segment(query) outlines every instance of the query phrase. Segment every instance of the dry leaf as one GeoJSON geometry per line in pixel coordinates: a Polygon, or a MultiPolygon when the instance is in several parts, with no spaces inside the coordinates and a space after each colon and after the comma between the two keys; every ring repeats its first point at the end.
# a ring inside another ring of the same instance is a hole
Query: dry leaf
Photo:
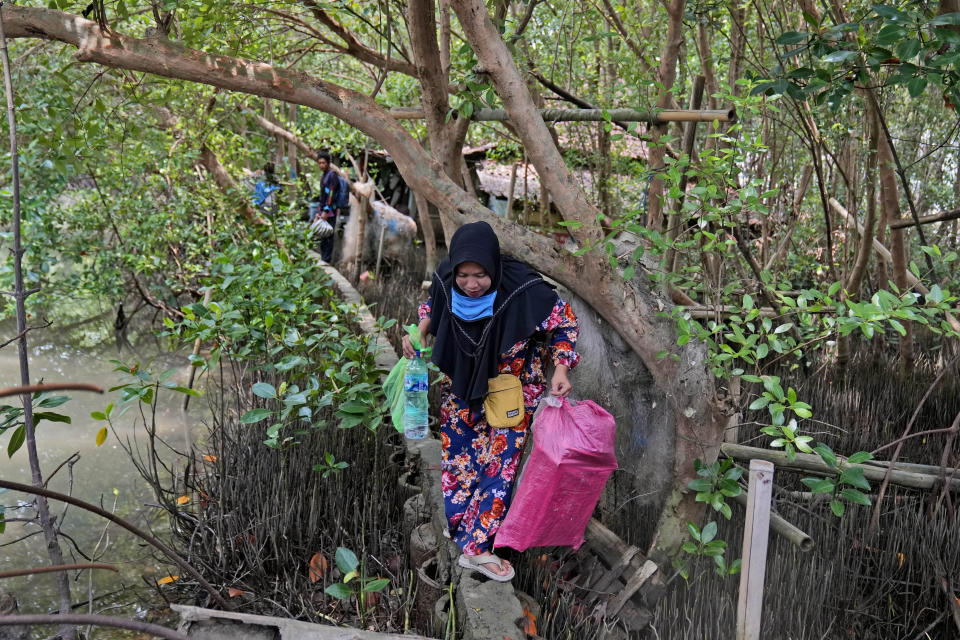
{"type": "Polygon", "coordinates": [[[174,575],[170,575],[157,580],[157,586],[171,583],[179,579],[179,576],[174,575]]]}
{"type": "Polygon", "coordinates": [[[524,606],[523,611],[524,617],[522,621],[522,629],[526,634],[535,635],[537,634],[537,629],[534,615],[524,606]]]}
{"type": "Polygon", "coordinates": [[[105,441],[107,437],[108,433],[106,425],[97,432],[96,438],[96,444],[99,448],[105,441]]]}
{"type": "Polygon", "coordinates": [[[217,457],[212,455],[204,455],[204,459],[209,462],[215,462],[217,461],[217,457]]]}
{"type": "Polygon", "coordinates": [[[228,588],[228,594],[231,598],[239,596],[244,594],[243,590],[232,587],[228,588]]]}
{"type": "Polygon", "coordinates": [[[190,501],[190,497],[186,495],[177,498],[176,503],[178,505],[182,505],[186,504],[190,501]]]}
{"type": "Polygon", "coordinates": [[[311,583],[314,583],[322,578],[328,569],[329,563],[326,557],[322,553],[318,552],[311,557],[309,564],[309,578],[311,583]]]}

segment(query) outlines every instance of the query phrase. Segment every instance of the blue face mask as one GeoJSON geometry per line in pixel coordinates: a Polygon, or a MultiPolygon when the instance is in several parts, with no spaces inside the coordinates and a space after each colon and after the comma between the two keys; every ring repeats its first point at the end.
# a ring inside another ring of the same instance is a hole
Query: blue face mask
{"type": "Polygon", "coordinates": [[[483,296],[472,298],[461,294],[454,289],[452,291],[452,311],[459,318],[466,321],[473,321],[492,316],[494,303],[496,296],[496,290],[483,296]]]}

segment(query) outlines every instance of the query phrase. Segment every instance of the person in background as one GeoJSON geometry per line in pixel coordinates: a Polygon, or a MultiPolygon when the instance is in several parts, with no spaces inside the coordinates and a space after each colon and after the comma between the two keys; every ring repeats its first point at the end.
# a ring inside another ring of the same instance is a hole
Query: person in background
{"type": "MultiPolygon", "coordinates": [[[[318,166],[321,174],[318,215],[332,227],[336,228],[338,213],[337,205],[340,185],[338,175],[332,168],[332,160],[329,151],[323,150],[318,153],[318,166]]],[[[321,239],[320,244],[321,258],[328,263],[332,263],[335,235],[331,234],[321,239]]]]}
{"type": "Polygon", "coordinates": [[[269,162],[264,165],[262,169],[254,174],[255,181],[253,203],[260,211],[266,215],[271,216],[277,211],[277,198],[275,192],[282,189],[277,180],[275,174],[275,166],[273,162],[269,162]]]}
{"type": "MultiPolygon", "coordinates": [[[[442,451],[441,483],[449,535],[463,550],[457,564],[498,581],[509,581],[515,572],[508,562],[491,553],[493,538],[508,510],[530,420],[546,388],[545,358],[548,354],[555,368],[550,383],[550,394],[564,397],[572,391],[567,372],[580,361],[575,349],[579,324],[570,306],[530,266],[500,252],[498,237],[486,222],[477,222],[460,226],[451,239],[450,254],[435,271],[428,300],[419,307],[421,337],[436,336],[431,358],[443,374],[441,381],[440,432],[442,451]],[[500,374],[518,375],[522,386],[524,413],[521,423],[513,428],[493,428],[487,422],[484,405],[489,379],[500,374]]],[[[408,359],[416,356],[409,337],[403,336],[403,353],[408,359]]]]}

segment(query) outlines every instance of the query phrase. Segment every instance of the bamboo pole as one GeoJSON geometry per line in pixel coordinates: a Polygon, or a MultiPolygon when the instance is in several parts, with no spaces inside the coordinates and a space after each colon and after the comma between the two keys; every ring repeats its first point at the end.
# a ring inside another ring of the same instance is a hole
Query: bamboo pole
{"type": "MultiPolygon", "coordinates": [[[[804,552],[809,552],[814,548],[815,544],[814,540],[806,533],[776,513],[770,512],[770,527],[773,531],[793,544],[804,552]]],[[[737,503],[746,508],[748,505],[748,497],[746,493],[742,493],[732,498],[737,503]]]]}
{"type": "Polygon", "coordinates": [[[743,541],[742,564],[738,602],[736,640],[758,640],[760,636],[763,590],[768,542],[770,515],[770,505],[772,493],[774,465],[765,460],[750,460],[749,488],[746,520],[743,541]]]}
{"type": "MultiPolygon", "coordinates": [[[[772,462],[779,467],[803,471],[819,475],[834,476],[838,471],[826,464],[818,455],[797,453],[795,460],[790,460],[785,452],[728,443],[723,443],[721,447],[721,453],[736,460],[760,459],[772,462]]],[[[911,472],[893,469],[889,471],[890,482],[902,486],[920,489],[931,489],[936,487],[939,480],[939,475],[927,473],[911,472]]],[[[847,463],[842,456],[837,456],[841,468],[862,468],[865,479],[873,481],[882,481],[887,472],[887,468],[871,465],[847,463]]],[[[953,479],[950,483],[951,489],[960,490],[960,479],[953,479]]]]}
{"type": "MultiPolygon", "coordinates": [[[[960,209],[956,209],[944,213],[926,216],[922,216],[918,218],[919,224],[928,224],[943,221],[948,221],[960,218],[960,209]]],[[[892,222],[888,225],[890,229],[897,229],[916,226],[916,222],[911,219],[902,219],[892,222]]]]}
{"type": "MultiPolygon", "coordinates": [[[[680,109],[649,112],[630,109],[540,109],[541,116],[547,122],[595,122],[604,121],[645,122],[651,125],[659,125],[671,122],[737,122],[737,115],[735,109],[708,110],[680,109]]],[[[509,120],[505,109],[481,109],[474,112],[471,121],[492,121],[501,122],[509,120]]],[[[388,113],[396,119],[425,119],[422,107],[392,107],[388,113]]]]}

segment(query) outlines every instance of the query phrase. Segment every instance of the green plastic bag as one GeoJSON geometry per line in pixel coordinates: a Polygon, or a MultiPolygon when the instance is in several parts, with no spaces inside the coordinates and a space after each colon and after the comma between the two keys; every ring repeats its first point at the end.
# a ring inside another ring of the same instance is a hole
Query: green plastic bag
{"type": "Polygon", "coordinates": [[[388,406],[390,411],[391,419],[396,429],[402,434],[404,431],[403,425],[404,397],[403,389],[404,373],[407,361],[405,357],[401,357],[398,362],[390,371],[383,385],[384,392],[388,406]]]}
{"type": "MultiPolygon", "coordinates": [[[[404,374],[407,362],[407,358],[401,357],[396,365],[392,368],[383,384],[384,394],[390,411],[391,419],[395,427],[400,433],[404,433],[403,421],[404,409],[404,374]]],[[[419,330],[416,325],[412,324],[405,327],[415,349],[421,352],[423,358],[428,359],[430,355],[430,350],[421,347],[419,330]]]]}

